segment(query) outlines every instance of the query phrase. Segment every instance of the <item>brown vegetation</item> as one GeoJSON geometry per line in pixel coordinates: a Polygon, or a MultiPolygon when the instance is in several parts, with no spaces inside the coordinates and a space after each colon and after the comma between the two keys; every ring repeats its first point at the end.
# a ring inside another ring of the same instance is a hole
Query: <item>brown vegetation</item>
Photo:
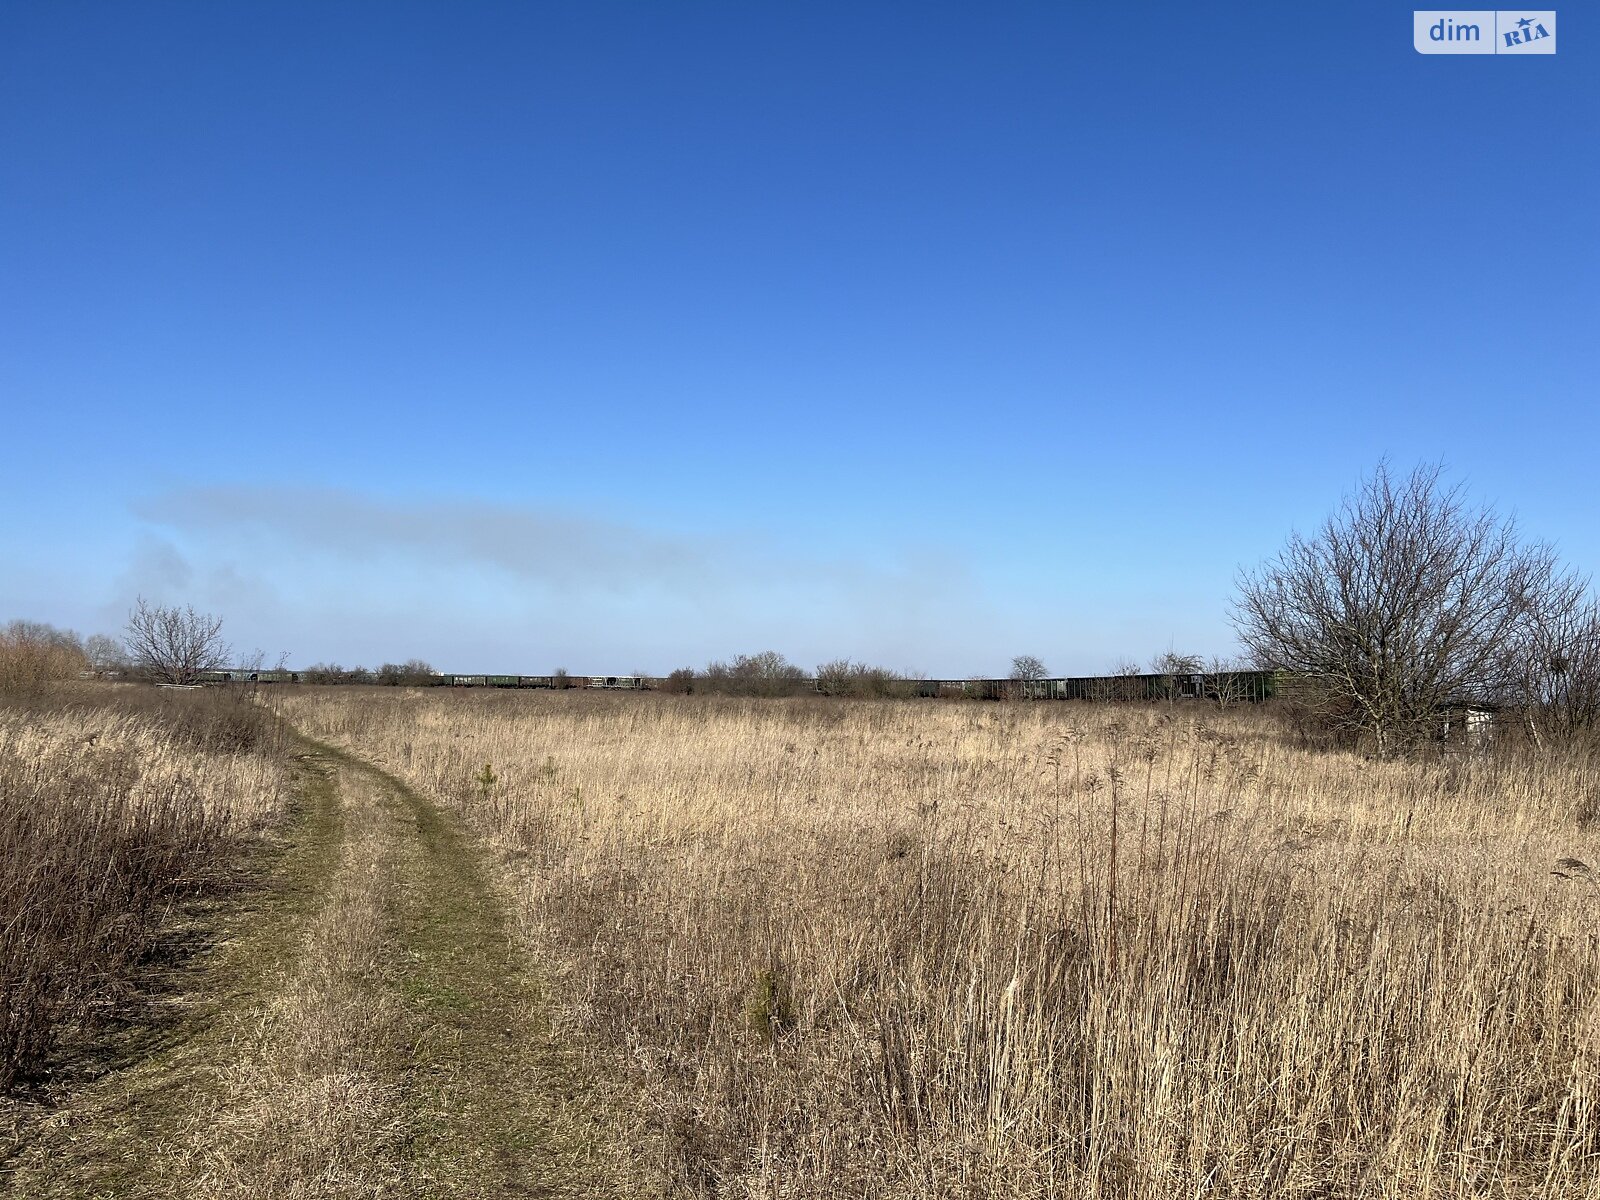
{"type": "Polygon", "coordinates": [[[1506,705],[1530,714],[1528,733],[1544,740],[1589,732],[1600,715],[1600,620],[1587,580],[1561,565],[1551,545],[1525,540],[1514,521],[1469,503],[1462,488],[1445,486],[1439,466],[1423,466],[1398,479],[1382,464],[1312,535],[1293,534],[1280,555],[1240,578],[1234,618],[1241,641],[1258,664],[1315,679],[1320,695],[1315,722],[1327,731],[1369,738],[1380,755],[1406,752],[1435,735],[1442,711],[1465,702],[1506,705]]]}
{"type": "Polygon", "coordinates": [[[776,651],[765,651],[751,655],[738,655],[729,662],[714,661],[694,678],[695,691],[740,696],[783,697],[798,694],[805,682],[805,673],[776,651]]]}
{"type": "Polygon", "coordinates": [[[284,697],[296,722],[380,757],[426,793],[451,803],[511,865],[528,929],[550,956],[566,1018],[606,1071],[632,1074],[669,1149],[664,1167],[690,1195],[818,1196],[1531,1195],[1596,1187],[1600,943],[1593,931],[1596,773],[1578,762],[1464,757],[1401,764],[1298,749],[1255,713],[1201,715],[1196,709],[744,701],[711,697],[317,692],[284,697]]]}
{"type": "Polygon", "coordinates": [[[214,614],[200,613],[191,606],[184,607],[152,605],[141,596],[127,622],[125,644],[130,662],[142,676],[152,681],[181,686],[195,685],[206,673],[225,669],[232,650],[222,638],[222,619],[214,614]]]}
{"type": "Polygon", "coordinates": [[[42,685],[72,678],[87,667],[88,661],[82,641],[75,632],[32,621],[14,620],[0,628],[0,694],[15,693],[36,688],[42,685]]]}
{"type": "Polygon", "coordinates": [[[826,695],[863,699],[907,696],[914,685],[889,669],[844,659],[838,659],[818,666],[816,673],[816,686],[818,691],[826,695]]]}
{"type": "Polygon", "coordinates": [[[64,1029],[84,1021],[103,1002],[115,996],[130,969],[150,946],[169,906],[177,897],[203,887],[238,835],[278,815],[281,775],[267,713],[227,695],[146,690],[112,685],[59,685],[0,696],[0,1089],[38,1069],[64,1029]]]}

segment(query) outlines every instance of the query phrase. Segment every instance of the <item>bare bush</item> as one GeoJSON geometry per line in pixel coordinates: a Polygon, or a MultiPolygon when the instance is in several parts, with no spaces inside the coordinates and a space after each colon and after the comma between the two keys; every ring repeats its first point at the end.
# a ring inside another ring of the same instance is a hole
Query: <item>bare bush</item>
{"type": "Polygon", "coordinates": [[[14,691],[36,687],[52,682],[71,678],[87,667],[87,661],[82,643],[76,633],[39,622],[14,620],[0,629],[0,690],[14,691]]]}
{"type": "Polygon", "coordinates": [[[819,665],[816,669],[817,689],[824,694],[864,699],[902,697],[911,694],[912,685],[897,673],[887,668],[874,666],[845,659],[840,659],[819,665]]]}
{"type": "Polygon", "coordinates": [[[691,668],[686,667],[673,670],[661,683],[660,690],[667,693],[685,695],[694,691],[696,672],[691,668]]]}
{"type": "Polygon", "coordinates": [[[387,686],[430,686],[434,681],[434,670],[430,664],[420,659],[411,659],[402,664],[384,663],[375,674],[375,683],[387,686]]]}
{"type": "Polygon", "coordinates": [[[192,605],[183,607],[151,605],[141,596],[127,624],[125,641],[130,661],[136,669],[154,681],[177,685],[189,685],[199,682],[204,673],[226,668],[231,650],[221,636],[222,618],[197,612],[192,605]]]}
{"type": "Polygon", "coordinates": [[[1241,574],[1233,621],[1245,647],[1261,664],[1314,677],[1326,696],[1325,721],[1371,738],[1380,755],[1405,750],[1432,735],[1445,706],[1469,701],[1490,702],[1515,694],[1525,672],[1519,658],[1529,612],[1545,606],[1549,598],[1581,591],[1581,584],[1560,567],[1550,546],[1523,541],[1513,522],[1467,502],[1461,488],[1443,486],[1439,467],[1423,466],[1396,480],[1382,464],[1312,536],[1292,534],[1284,551],[1255,571],[1241,574]]]}
{"type": "Polygon", "coordinates": [[[798,694],[805,680],[804,673],[777,651],[766,651],[751,655],[739,655],[730,664],[714,660],[698,677],[702,690],[729,695],[779,697],[798,694]]]}
{"type": "Polygon", "coordinates": [[[1205,665],[1205,697],[1222,709],[1261,698],[1257,693],[1260,674],[1248,660],[1215,655],[1205,665]]]}
{"type": "Polygon", "coordinates": [[[1096,681],[1093,699],[1126,702],[1149,699],[1138,662],[1128,657],[1122,657],[1115,661],[1108,670],[1107,675],[1096,681]]]}

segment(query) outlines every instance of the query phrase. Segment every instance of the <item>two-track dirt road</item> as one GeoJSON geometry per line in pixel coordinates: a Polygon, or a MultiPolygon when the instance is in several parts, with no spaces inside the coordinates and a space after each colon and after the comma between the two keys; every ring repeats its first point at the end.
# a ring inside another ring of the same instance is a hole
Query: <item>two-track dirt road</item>
{"type": "Polygon", "coordinates": [[[303,740],[299,757],[300,808],[252,901],[223,907],[212,922],[217,948],[184,969],[179,1010],[142,1052],[75,1093],[70,1101],[37,1121],[0,1171],[0,1194],[22,1197],[590,1197],[647,1195],[653,1190],[613,1148],[609,1118],[591,1098],[571,1057],[552,1041],[539,982],[471,843],[450,816],[379,769],[327,746],[303,740]]]}

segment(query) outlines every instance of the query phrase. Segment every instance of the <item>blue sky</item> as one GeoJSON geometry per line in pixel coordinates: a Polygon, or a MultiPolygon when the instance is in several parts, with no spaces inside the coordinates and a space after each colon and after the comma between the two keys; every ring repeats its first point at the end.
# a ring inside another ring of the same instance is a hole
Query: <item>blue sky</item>
{"type": "Polygon", "coordinates": [[[237,646],[348,664],[420,655],[449,670],[656,671],[771,647],[806,665],[841,654],[939,675],[999,673],[1026,651],[1060,672],[1089,672],[1168,648],[1227,653],[1233,577],[1325,514],[1375,462],[1437,461],[1588,572],[1600,562],[1593,496],[1600,316],[1600,84],[1594,22],[1563,9],[1556,57],[1418,56],[1408,10],[1380,4],[1104,7],[1073,4],[0,4],[0,614],[115,631],[137,593],[220,611],[237,646]]]}

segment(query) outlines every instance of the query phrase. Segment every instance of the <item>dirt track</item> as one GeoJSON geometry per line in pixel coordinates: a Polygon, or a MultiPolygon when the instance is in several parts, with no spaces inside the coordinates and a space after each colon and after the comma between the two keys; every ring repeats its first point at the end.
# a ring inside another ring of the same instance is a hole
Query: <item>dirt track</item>
{"type": "Polygon", "coordinates": [[[551,1041],[537,977],[470,842],[451,817],[373,765],[307,739],[298,760],[302,803],[260,886],[199,921],[216,947],[170,972],[165,983],[174,998],[148,1028],[131,1031],[118,1062],[56,1109],[30,1120],[27,1139],[0,1168],[0,1194],[31,1197],[468,1197],[638,1195],[645,1189],[608,1149],[605,1117],[594,1110],[571,1058],[551,1041]]]}

